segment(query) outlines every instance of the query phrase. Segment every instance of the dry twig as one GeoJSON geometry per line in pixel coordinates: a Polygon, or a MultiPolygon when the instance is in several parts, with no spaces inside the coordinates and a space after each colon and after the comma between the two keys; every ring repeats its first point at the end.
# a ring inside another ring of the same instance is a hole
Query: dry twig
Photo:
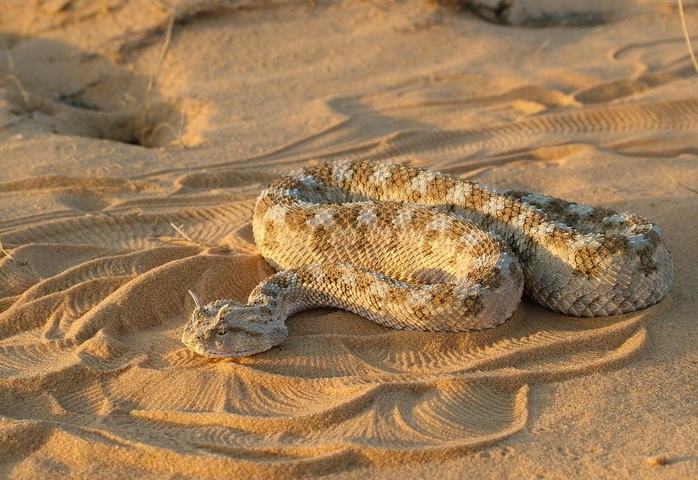
{"type": "Polygon", "coordinates": [[[682,23],[682,27],[685,39],[689,52],[690,57],[697,74],[698,76],[698,62],[695,54],[693,49],[691,39],[688,30],[687,23],[684,12],[682,0],[678,0],[678,7],[680,18],[682,23]]]}

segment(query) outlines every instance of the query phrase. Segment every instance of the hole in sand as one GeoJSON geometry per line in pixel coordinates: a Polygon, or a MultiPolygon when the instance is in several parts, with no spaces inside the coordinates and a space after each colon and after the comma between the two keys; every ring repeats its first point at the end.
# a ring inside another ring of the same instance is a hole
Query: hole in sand
{"type": "Polygon", "coordinates": [[[445,8],[457,11],[468,11],[488,21],[499,24],[529,27],[580,26],[592,26],[604,24],[611,20],[614,10],[612,3],[601,6],[600,2],[589,0],[578,0],[574,2],[561,2],[554,0],[436,0],[437,4],[445,8]]]}
{"type": "Polygon", "coordinates": [[[169,98],[155,88],[151,79],[146,75],[136,74],[126,66],[119,66],[104,57],[76,49],[71,46],[51,40],[0,36],[0,137],[3,133],[20,134],[25,137],[46,134],[70,135],[109,140],[142,146],[148,148],[171,146],[192,146],[201,142],[201,133],[197,127],[201,122],[196,120],[205,110],[205,105],[193,99],[169,98]]]}

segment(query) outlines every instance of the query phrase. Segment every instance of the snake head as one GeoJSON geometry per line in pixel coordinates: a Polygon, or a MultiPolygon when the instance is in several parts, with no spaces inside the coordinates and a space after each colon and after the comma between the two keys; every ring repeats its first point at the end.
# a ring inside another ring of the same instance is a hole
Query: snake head
{"type": "Polygon", "coordinates": [[[198,298],[190,291],[196,305],[191,318],[185,327],[182,340],[185,345],[200,355],[212,357],[244,357],[265,351],[281,343],[288,335],[287,327],[282,322],[275,318],[271,309],[263,305],[254,304],[248,305],[229,300],[218,300],[203,306],[198,298]]]}

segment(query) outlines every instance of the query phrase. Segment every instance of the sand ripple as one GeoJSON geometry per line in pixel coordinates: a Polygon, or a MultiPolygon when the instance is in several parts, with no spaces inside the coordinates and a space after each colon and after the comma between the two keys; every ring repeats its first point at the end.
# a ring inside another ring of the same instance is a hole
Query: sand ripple
{"type": "MultiPolygon", "coordinates": [[[[206,301],[222,298],[246,299],[253,287],[272,272],[254,248],[250,224],[255,197],[264,185],[280,174],[319,160],[341,158],[389,158],[460,174],[488,171],[490,178],[522,188],[543,187],[554,195],[556,185],[534,185],[538,178],[571,186],[580,201],[602,199],[634,210],[634,200],[671,201],[670,189],[696,190],[682,177],[694,160],[698,105],[694,90],[679,86],[692,72],[687,61],[664,63],[678,41],[613,47],[612,59],[632,62],[636,75],[617,77],[592,68],[584,79],[571,78],[549,67],[538,80],[523,66],[522,78],[501,79],[498,70],[469,74],[471,65],[446,62],[424,68],[404,58],[406,36],[398,37],[400,63],[411,67],[394,77],[366,78],[337,94],[309,89],[306,103],[274,104],[293,68],[258,88],[271,98],[273,116],[300,109],[300,130],[292,117],[279,126],[255,109],[237,112],[203,150],[147,150],[92,139],[96,135],[71,126],[98,121],[89,111],[77,124],[62,106],[58,132],[76,137],[50,136],[8,141],[0,150],[6,157],[31,158],[49,144],[57,157],[64,147],[89,174],[44,174],[54,166],[35,166],[35,177],[0,183],[0,198],[31,213],[0,221],[1,246],[12,255],[0,255],[0,456],[17,463],[31,455],[38,477],[68,469],[94,474],[89,463],[71,464],[73,452],[100,459],[122,478],[142,478],[144,457],[153,478],[186,472],[210,478],[314,475],[355,467],[397,466],[408,460],[446,460],[511,436],[528,425],[535,386],[618,367],[643,348],[648,334],[642,317],[662,315],[671,298],[645,312],[604,319],[568,319],[524,300],[508,323],[490,331],[454,334],[393,331],[343,311],[320,310],[300,313],[288,321],[290,336],[280,347],[250,358],[213,360],[195,355],[180,342],[182,329],[193,308],[189,288],[206,301]],[[133,167],[138,175],[127,179],[108,178],[121,173],[111,163],[133,167]],[[681,157],[665,168],[653,166],[653,157],[681,157]],[[43,458],[59,458],[65,465],[42,465],[43,458]],[[89,165],[102,152],[111,162],[89,165]],[[505,82],[490,89],[483,80],[505,82]],[[51,199],[33,209],[35,199],[51,199]],[[528,168],[523,179],[511,179],[528,168]],[[652,175],[661,171],[664,184],[652,175]]],[[[243,95],[234,92],[209,96],[229,111],[243,95]]],[[[181,86],[192,80],[180,72],[167,83],[181,86]]],[[[192,146],[208,133],[194,129],[188,133],[192,146]]],[[[315,51],[315,41],[302,40],[300,51],[315,51]]],[[[46,132],[56,121],[47,114],[40,125],[46,132]]],[[[298,70],[303,83],[318,72],[298,70]]],[[[244,60],[240,41],[235,48],[235,62],[244,60]]],[[[245,73],[222,70],[231,79],[245,73]]],[[[439,50],[448,37],[435,37],[439,50]]],[[[296,98],[304,86],[284,95],[296,98]]],[[[255,78],[264,61],[251,68],[255,78]]],[[[364,24],[362,16],[347,31],[364,24]]],[[[347,65],[358,69],[365,59],[347,65]]],[[[547,408],[542,399],[534,412],[547,408]]],[[[163,118],[174,118],[174,106],[163,118]]],[[[657,223],[671,223],[668,214],[657,223]]],[[[316,13],[303,13],[304,22],[316,13]]]]}
{"type": "Polygon", "coordinates": [[[258,255],[241,253],[239,247],[248,243],[249,205],[181,207],[160,208],[151,200],[148,213],[113,216],[89,215],[12,228],[3,235],[4,246],[13,247],[13,260],[2,258],[0,268],[6,309],[0,315],[0,385],[5,406],[10,398],[32,398],[4,416],[7,435],[18,440],[28,428],[38,435],[65,435],[78,444],[90,437],[165,456],[226,455],[242,471],[253,466],[274,473],[289,468],[308,474],[349,458],[386,458],[381,452],[391,451],[391,462],[420,451],[452,455],[502,439],[521,429],[527,423],[529,385],[605,369],[626,359],[642,345],[646,334],[636,315],[617,320],[559,320],[559,316],[526,302],[506,325],[492,331],[464,334],[432,334],[392,331],[342,311],[305,312],[289,322],[291,336],[280,348],[245,359],[212,361],[191,353],[178,340],[192,305],[185,293],[191,287],[208,300],[231,295],[240,299],[270,270],[258,255]],[[60,258],[60,268],[48,269],[42,265],[50,258],[60,258]]]}

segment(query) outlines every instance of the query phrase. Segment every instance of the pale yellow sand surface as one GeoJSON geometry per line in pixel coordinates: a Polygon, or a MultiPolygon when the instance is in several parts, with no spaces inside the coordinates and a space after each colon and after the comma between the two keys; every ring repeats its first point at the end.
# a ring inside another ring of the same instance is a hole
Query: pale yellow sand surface
{"type": "MultiPolygon", "coordinates": [[[[324,475],[343,478],[698,478],[698,81],[683,38],[675,1],[619,2],[599,13],[592,2],[557,2],[552,19],[564,24],[542,28],[499,25],[422,0],[384,1],[157,2],[142,0],[5,0],[0,7],[0,411],[0,478],[278,478],[324,475]],[[663,302],[644,311],[610,318],[580,319],[557,314],[525,300],[505,325],[483,332],[450,334],[393,331],[346,312],[327,309],[300,313],[289,320],[290,337],[280,347],[249,358],[214,360],[195,355],[179,339],[193,307],[188,288],[207,302],[221,297],[242,300],[271,270],[257,252],[251,233],[251,214],[256,196],[274,178],[301,166],[344,157],[385,159],[433,168],[500,188],[524,189],[640,214],[659,224],[675,258],[675,283],[663,302]]],[[[687,25],[698,33],[698,3],[686,1],[687,25]]]]}

